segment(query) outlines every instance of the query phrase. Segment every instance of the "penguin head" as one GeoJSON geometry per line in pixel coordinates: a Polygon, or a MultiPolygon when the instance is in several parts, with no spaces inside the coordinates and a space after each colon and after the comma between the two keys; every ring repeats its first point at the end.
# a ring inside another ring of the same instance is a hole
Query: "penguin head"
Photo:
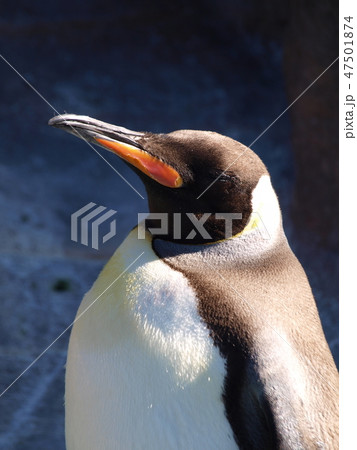
{"type": "MultiPolygon", "coordinates": [[[[96,120],[86,116],[67,114],[52,118],[48,124],[69,132],[89,142],[99,145],[124,159],[142,179],[147,191],[150,213],[166,214],[168,228],[157,234],[161,239],[196,244],[215,242],[228,238],[226,221],[221,215],[231,215],[231,235],[242,233],[248,225],[253,211],[253,194],[259,182],[268,172],[260,158],[246,146],[230,138],[211,131],[181,130],[165,134],[156,134],[148,132],[137,132],[96,120]],[[207,234],[193,233],[193,214],[198,221],[204,221],[204,228],[207,234]]],[[[155,219],[148,219],[147,224],[155,227],[155,219]]]]}

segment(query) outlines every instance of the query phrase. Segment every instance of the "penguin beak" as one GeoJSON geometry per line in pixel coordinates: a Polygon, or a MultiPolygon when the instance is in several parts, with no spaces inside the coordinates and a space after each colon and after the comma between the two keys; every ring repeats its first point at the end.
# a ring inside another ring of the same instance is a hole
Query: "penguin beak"
{"type": "Polygon", "coordinates": [[[178,188],[182,186],[183,182],[182,178],[178,172],[172,167],[164,162],[154,155],[146,151],[144,147],[145,143],[145,133],[132,131],[125,128],[109,124],[92,118],[87,116],[82,116],[71,114],[67,114],[54,117],[47,122],[51,126],[62,129],[86,141],[100,146],[112,152],[157,182],[167,187],[174,188],[178,188]]]}

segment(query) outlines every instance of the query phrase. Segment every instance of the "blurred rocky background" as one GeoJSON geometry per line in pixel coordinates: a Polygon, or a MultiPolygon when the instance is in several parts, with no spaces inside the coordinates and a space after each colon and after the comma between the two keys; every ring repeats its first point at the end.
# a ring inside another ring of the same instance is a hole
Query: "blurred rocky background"
{"type": "MultiPolygon", "coordinates": [[[[255,140],[337,57],[338,1],[323,2],[268,0],[240,1],[120,1],[100,0],[61,2],[53,1],[39,2],[2,0],[0,8],[0,53],[44,98],[35,93],[0,57],[0,208],[0,392],[6,389],[72,322],[82,297],[96,278],[100,269],[136,222],[138,212],[145,212],[148,205],[90,147],[71,136],[47,126],[47,120],[58,112],[84,114],[133,129],[166,132],[182,128],[213,130],[230,136],[253,148],[267,165],[281,203],[285,228],[292,247],[301,261],[310,279],[327,338],[336,361],[338,357],[337,218],[338,73],[336,63],[260,138],[255,140]],[[91,201],[117,211],[117,235],[96,251],[70,240],[70,215],[91,201]]],[[[67,330],[28,371],[0,397],[0,449],[64,449],[64,367],[69,334],[67,330]]],[[[102,150],[97,150],[145,197],[143,185],[120,160],[102,150]]]]}

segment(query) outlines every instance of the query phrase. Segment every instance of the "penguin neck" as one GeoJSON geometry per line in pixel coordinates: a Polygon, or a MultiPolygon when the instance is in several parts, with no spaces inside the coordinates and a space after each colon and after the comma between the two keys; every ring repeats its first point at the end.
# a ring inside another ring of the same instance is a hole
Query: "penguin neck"
{"type": "Polygon", "coordinates": [[[232,237],[218,241],[204,244],[179,243],[158,238],[153,237],[153,247],[160,257],[164,257],[179,256],[177,255],[190,253],[192,257],[191,261],[198,264],[201,258],[210,258],[213,264],[217,265],[221,264],[225,266],[230,262],[238,263],[236,261],[246,262],[261,258],[272,250],[277,244],[278,240],[286,240],[282,226],[282,220],[281,213],[277,197],[272,187],[269,175],[263,175],[260,179],[252,193],[251,208],[251,213],[246,225],[242,231],[232,237]]]}

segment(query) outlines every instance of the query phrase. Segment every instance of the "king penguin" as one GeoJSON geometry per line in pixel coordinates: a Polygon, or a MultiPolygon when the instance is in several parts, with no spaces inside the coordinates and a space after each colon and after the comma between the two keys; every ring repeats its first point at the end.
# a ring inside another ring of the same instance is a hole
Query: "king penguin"
{"type": "Polygon", "coordinates": [[[237,141],[214,132],[185,130],[162,134],[136,132],[85,116],[67,115],[53,117],[49,123],[115,153],[133,168],[145,184],[151,214],[145,223],[133,229],[106,265],[81,304],[71,333],[66,368],[65,410],[66,442],[68,450],[165,449],[257,449],[338,449],[338,373],[324,335],[315,303],[305,272],[290,248],[283,229],[280,208],[265,165],[254,152],[237,141]],[[167,217],[167,226],[158,226],[157,214],[167,217]]]}

